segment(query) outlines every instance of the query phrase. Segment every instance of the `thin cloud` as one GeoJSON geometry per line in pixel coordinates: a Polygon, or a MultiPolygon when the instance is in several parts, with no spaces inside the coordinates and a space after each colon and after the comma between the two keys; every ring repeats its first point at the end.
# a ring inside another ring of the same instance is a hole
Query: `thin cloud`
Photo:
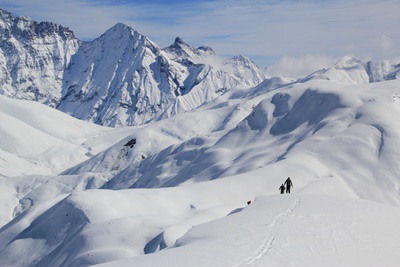
{"type": "Polygon", "coordinates": [[[303,77],[317,70],[329,67],[335,63],[337,59],[332,57],[317,55],[306,55],[298,57],[291,57],[285,56],[277,62],[270,66],[267,70],[267,74],[270,76],[284,76],[294,78],[298,78],[303,77]]]}

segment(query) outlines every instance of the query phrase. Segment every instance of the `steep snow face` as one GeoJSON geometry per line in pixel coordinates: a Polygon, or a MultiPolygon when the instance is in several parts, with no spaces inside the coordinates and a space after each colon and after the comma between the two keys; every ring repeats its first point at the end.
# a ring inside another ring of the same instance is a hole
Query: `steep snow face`
{"type": "Polygon", "coordinates": [[[57,108],[81,119],[92,121],[99,124],[114,126],[129,125],[146,123],[167,107],[173,100],[174,90],[176,86],[168,73],[168,59],[160,55],[160,50],[155,44],[126,25],[117,24],[100,37],[92,42],[84,43],[73,57],[70,65],[64,76],[64,84],[61,101],[57,108]]]}
{"type": "Polygon", "coordinates": [[[346,56],[337,61],[332,67],[317,71],[303,79],[299,80],[303,82],[312,79],[319,79],[330,80],[338,83],[349,84],[361,84],[397,79],[400,77],[400,66],[391,64],[387,61],[372,61],[364,62],[354,57],[346,56]]]}
{"type": "Polygon", "coordinates": [[[91,42],[82,42],[75,38],[72,31],[62,26],[46,22],[37,23],[26,17],[15,17],[5,10],[1,10],[0,21],[1,42],[0,47],[0,80],[3,84],[0,93],[15,98],[33,100],[52,106],[77,118],[108,126],[120,126],[144,124],[148,122],[166,118],[192,109],[219,96],[229,90],[239,87],[254,87],[266,78],[262,71],[250,60],[241,56],[226,60],[221,64],[211,64],[207,58],[216,57],[213,50],[205,45],[195,49],[178,38],[169,48],[161,49],[147,38],[126,25],[119,23],[105,32],[102,36],[91,42]]]}
{"type": "Polygon", "coordinates": [[[10,12],[0,9],[0,84],[1,82],[0,94],[6,95],[11,97],[37,101],[55,107],[60,100],[61,94],[62,83],[64,72],[70,61],[71,56],[76,53],[79,46],[79,41],[75,38],[73,33],[69,29],[50,22],[42,22],[38,23],[27,17],[14,17],[10,12]]]}

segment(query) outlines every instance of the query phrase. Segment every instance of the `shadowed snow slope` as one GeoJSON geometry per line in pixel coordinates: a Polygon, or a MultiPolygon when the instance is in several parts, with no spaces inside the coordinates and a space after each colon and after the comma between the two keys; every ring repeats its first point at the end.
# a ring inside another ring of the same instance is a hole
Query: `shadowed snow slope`
{"type": "MultiPolygon", "coordinates": [[[[272,78],[252,89],[231,90],[191,111],[147,125],[125,128],[112,129],[89,125],[75,120],[36,103],[1,98],[0,113],[8,123],[1,126],[2,135],[16,141],[3,142],[1,149],[15,155],[22,155],[23,160],[36,159],[35,155],[46,157],[46,139],[54,149],[70,143],[68,153],[56,152],[57,157],[63,157],[78,147],[88,156],[87,160],[64,159],[72,165],[59,176],[42,176],[0,177],[1,218],[0,241],[0,266],[86,266],[108,262],[107,266],[288,266],[398,266],[400,254],[396,248],[400,234],[396,223],[400,220],[400,150],[400,81],[395,79],[371,83],[312,79],[297,81],[272,78]],[[294,195],[277,195],[279,186],[290,175],[294,184],[294,195]],[[19,133],[34,128],[36,143],[30,148],[19,133]],[[22,115],[28,113],[34,114],[31,120],[22,115]],[[245,207],[247,200],[255,200],[252,205],[245,207]],[[34,119],[43,113],[43,122],[34,119]],[[52,137],[41,139],[44,133],[52,137]],[[27,112],[17,111],[25,107],[27,112]]],[[[19,165],[19,161],[9,161],[8,170],[19,165]]],[[[351,66],[347,74],[356,80],[351,66]]]]}

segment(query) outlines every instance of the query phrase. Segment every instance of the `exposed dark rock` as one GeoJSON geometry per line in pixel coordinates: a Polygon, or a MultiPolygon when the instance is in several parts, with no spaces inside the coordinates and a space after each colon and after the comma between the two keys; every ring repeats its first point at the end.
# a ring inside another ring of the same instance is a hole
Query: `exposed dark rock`
{"type": "Polygon", "coordinates": [[[125,144],[124,146],[129,146],[130,148],[134,148],[133,147],[136,143],[136,138],[134,138],[132,139],[125,144]]]}

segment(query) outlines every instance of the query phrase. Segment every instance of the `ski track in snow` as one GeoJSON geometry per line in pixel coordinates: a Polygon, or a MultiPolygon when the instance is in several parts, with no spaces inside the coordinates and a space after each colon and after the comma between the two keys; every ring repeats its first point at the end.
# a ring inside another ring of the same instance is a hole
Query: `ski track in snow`
{"type": "Polygon", "coordinates": [[[267,235],[266,238],[259,247],[254,255],[245,261],[245,262],[235,266],[235,267],[254,266],[257,261],[263,257],[268,254],[269,251],[272,247],[276,237],[279,233],[284,223],[288,218],[295,208],[300,202],[300,198],[298,196],[291,194],[291,195],[295,200],[286,211],[276,216],[275,218],[269,226],[272,228],[271,234],[267,235]]]}

